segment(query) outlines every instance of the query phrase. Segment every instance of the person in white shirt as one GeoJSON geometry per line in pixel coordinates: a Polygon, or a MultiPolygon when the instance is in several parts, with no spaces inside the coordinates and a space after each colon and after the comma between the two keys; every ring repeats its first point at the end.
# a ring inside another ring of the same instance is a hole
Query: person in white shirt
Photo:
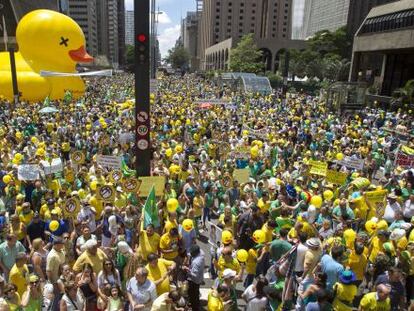
{"type": "Polygon", "coordinates": [[[77,216],[77,219],[78,223],[83,223],[89,227],[90,231],[90,232],[94,233],[96,230],[96,212],[94,208],[88,204],[82,206],[77,216]]]}
{"type": "Polygon", "coordinates": [[[132,311],[137,310],[146,311],[150,311],[152,306],[154,302],[157,298],[156,287],[154,283],[147,278],[148,274],[148,270],[143,267],[139,267],[136,271],[135,276],[131,278],[128,282],[126,287],[128,299],[130,304],[129,310],[132,311]]]}
{"type": "Polygon", "coordinates": [[[411,194],[404,204],[404,209],[403,214],[406,221],[411,221],[411,218],[414,217],[414,194],[411,194]]]}
{"type": "Polygon", "coordinates": [[[305,255],[308,249],[306,245],[307,235],[305,232],[300,232],[298,236],[299,240],[299,243],[297,248],[297,252],[294,271],[297,276],[300,277],[302,276],[304,269],[304,265],[305,255]]]}
{"type": "Polygon", "coordinates": [[[266,309],[268,300],[264,292],[264,287],[268,285],[267,279],[263,276],[259,276],[257,282],[247,287],[241,297],[247,302],[245,311],[265,311],[266,309]]]}
{"type": "Polygon", "coordinates": [[[396,212],[400,212],[401,211],[401,207],[399,203],[397,201],[397,196],[393,193],[392,193],[388,195],[388,201],[386,206],[385,209],[383,218],[390,224],[395,221],[395,216],[396,212]]]}

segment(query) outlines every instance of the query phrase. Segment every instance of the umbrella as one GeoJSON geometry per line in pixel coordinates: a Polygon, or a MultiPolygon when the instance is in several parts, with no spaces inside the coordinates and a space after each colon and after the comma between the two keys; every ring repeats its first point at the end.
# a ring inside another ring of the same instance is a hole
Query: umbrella
{"type": "Polygon", "coordinates": [[[48,107],[45,107],[39,110],[39,113],[45,114],[50,113],[55,113],[60,111],[55,107],[51,106],[46,106],[48,107]]]}

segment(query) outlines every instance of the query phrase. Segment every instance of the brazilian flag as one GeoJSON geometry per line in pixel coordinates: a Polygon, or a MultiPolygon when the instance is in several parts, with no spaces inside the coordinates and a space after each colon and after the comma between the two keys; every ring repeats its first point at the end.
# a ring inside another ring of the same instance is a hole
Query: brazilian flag
{"type": "Polygon", "coordinates": [[[145,203],[143,211],[144,219],[144,228],[148,227],[146,226],[150,224],[151,224],[155,227],[159,227],[160,225],[158,216],[158,212],[156,202],[155,188],[153,185],[145,203]]]}

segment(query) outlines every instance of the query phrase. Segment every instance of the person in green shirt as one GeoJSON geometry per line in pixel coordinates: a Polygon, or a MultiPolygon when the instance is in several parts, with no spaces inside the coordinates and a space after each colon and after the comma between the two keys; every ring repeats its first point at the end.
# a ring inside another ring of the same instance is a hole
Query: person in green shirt
{"type": "Polygon", "coordinates": [[[279,231],[280,237],[281,238],[273,240],[270,246],[270,255],[273,261],[277,261],[284,255],[292,248],[292,246],[287,240],[288,230],[289,229],[283,228],[279,231]]]}

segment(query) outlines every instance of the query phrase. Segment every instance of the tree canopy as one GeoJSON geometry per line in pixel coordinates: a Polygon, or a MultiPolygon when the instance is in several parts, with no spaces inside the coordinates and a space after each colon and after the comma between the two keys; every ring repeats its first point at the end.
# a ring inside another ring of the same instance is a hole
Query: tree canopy
{"type": "Polygon", "coordinates": [[[174,47],[168,51],[168,54],[164,60],[169,64],[175,69],[184,69],[188,68],[190,57],[190,53],[182,46],[176,46],[174,47]]]}
{"type": "Polygon", "coordinates": [[[229,67],[231,71],[236,72],[258,73],[263,71],[262,53],[257,47],[255,43],[254,44],[253,34],[249,34],[242,37],[240,41],[235,48],[231,49],[230,54],[230,62],[229,67]]]}

